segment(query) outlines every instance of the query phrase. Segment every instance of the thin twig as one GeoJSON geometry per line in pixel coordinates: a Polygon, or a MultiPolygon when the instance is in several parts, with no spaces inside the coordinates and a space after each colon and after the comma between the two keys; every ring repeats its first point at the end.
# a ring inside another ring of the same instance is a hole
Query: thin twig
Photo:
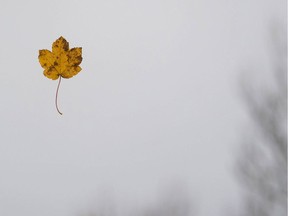
{"type": "Polygon", "coordinates": [[[62,115],[63,114],[59,111],[58,106],[58,102],[57,104],[58,98],[58,92],[61,81],[61,76],[59,76],[59,80],[56,92],[56,96],[55,101],[56,108],[58,112],[58,113],[62,115]]]}

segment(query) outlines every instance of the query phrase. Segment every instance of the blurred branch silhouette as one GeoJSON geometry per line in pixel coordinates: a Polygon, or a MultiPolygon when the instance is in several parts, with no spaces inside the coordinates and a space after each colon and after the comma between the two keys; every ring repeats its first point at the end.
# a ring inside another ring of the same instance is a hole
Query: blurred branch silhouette
{"type": "Polygon", "coordinates": [[[143,213],[138,214],[141,216],[191,216],[193,215],[191,203],[189,198],[185,191],[180,189],[176,187],[164,194],[160,200],[155,205],[150,207],[151,208],[144,209],[143,213]]]}
{"type": "Polygon", "coordinates": [[[244,82],[243,87],[244,97],[248,110],[250,116],[254,125],[252,129],[253,133],[245,142],[237,164],[238,175],[244,188],[247,189],[242,215],[249,216],[282,216],[286,215],[287,211],[287,118],[287,66],[286,33],[280,29],[273,29],[273,43],[274,51],[272,57],[272,79],[270,84],[261,90],[255,88],[252,82],[244,82]],[[280,36],[286,36],[283,38],[280,36]]]}
{"type": "Polygon", "coordinates": [[[153,204],[137,210],[131,205],[127,210],[131,213],[115,212],[115,206],[108,203],[103,203],[95,209],[80,215],[83,216],[112,216],[119,215],[124,216],[122,215],[145,216],[191,216],[195,214],[192,214],[191,201],[188,195],[188,192],[180,189],[178,187],[169,189],[159,198],[157,202],[153,204]]]}

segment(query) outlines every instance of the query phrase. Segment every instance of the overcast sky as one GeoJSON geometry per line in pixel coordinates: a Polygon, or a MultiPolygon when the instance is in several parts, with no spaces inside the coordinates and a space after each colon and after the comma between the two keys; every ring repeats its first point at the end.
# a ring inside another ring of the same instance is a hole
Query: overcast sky
{"type": "Polygon", "coordinates": [[[0,80],[0,214],[7,216],[73,216],[92,209],[101,202],[114,202],[122,212],[149,204],[165,191],[169,191],[173,187],[185,187],[198,216],[223,215],[229,208],[237,208],[241,195],[233,170],[246,116],[239,93],[239,79],[242,69],[266,64],[269,52],[269,27],[276,21],[285,19],[286,1],[282,0],[216,0],[152,0],[138,1],[132,0],[112,1],[74,0],[25,1],[0,0],[0,61],[1,65],[0,80]],[[54,100],[57,83],[44,77],[38,59],[38,49],[50,49],[53,42],[62,35],[70,42],[70,47],[83,47],[82,72],[70,79],[63,79],[59,93],[59,107],[64,114],[60,117],[55,108],[54,100]]]}

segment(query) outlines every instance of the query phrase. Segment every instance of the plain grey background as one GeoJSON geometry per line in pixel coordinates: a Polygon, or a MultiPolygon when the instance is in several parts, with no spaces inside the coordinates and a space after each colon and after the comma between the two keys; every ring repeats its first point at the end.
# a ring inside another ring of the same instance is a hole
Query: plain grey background
{"type": "MultiPolygon", "coordinates": [[[[286,20],[286,5],[284,0],[275,1],[269,0],[184,0],[108,1],[76,0],[26,1],[0,0],[0,60],[1,64],[0,93],[0,214],[7,216],[52,216],[71,216],[92,210],[102,203],[115,203],[120,215],[152,203],[172,188],[180,188],[187,193],[198,216],[222,215],[231,209],[238,209],[241,198],[241,192],[233,172],[241,132],[247,119],[238,90],[242,70],[257,64],[268,67],[268,29],[275,22],[286,20]],[[54,100],[57,81],[46,79],[38,61],[38,49],[51,49],[52,43],[61,35],[70,42],[70,47],[83,47],[82,71],[75,77],[63,80],[59,93],[59,108],[65,115],[61,116],[56,112],[54,100]]],[[[265,74],[265,70],[253,75],[256,83],[265,74]]]]}

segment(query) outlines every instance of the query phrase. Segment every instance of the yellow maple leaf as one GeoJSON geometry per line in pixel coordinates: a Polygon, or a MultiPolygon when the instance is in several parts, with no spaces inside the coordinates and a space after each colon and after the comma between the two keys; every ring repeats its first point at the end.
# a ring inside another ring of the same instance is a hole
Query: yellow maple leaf
{"type": "Polygon", "coordinates": [[[59,82],[57,87],[56,96],[56,100],[55,100],[57,111],[62,114],[59,110],[57,104],[57,99],[59,86],[61,81],[61,77],[66,78],[70,78],[78,74],[81,70],[80,64],[82,60],[82,48],[80,47],[69,49],[69,44],[62,36],[56,40],[52,45],[52,52],[46,49],[39,50],[39,54],[38,58],[41,65],[44,70],[44,75],[48,78],[56,81],[59,77],[59,82]]]}
{"type": "Polygon", "coordinates": [[[44,75],[52,80],[56,80],[60,76],[64,78],[70,78],[77,74],[81,71],[81,67],[79,65],[82,60],[82,48],[80,47],[69,49],[69,44],[62,36],[54,42],[52,46],[52,52],[46,49],[39,51],[39,61],[41,65],[44,69],[44,75]]]}

